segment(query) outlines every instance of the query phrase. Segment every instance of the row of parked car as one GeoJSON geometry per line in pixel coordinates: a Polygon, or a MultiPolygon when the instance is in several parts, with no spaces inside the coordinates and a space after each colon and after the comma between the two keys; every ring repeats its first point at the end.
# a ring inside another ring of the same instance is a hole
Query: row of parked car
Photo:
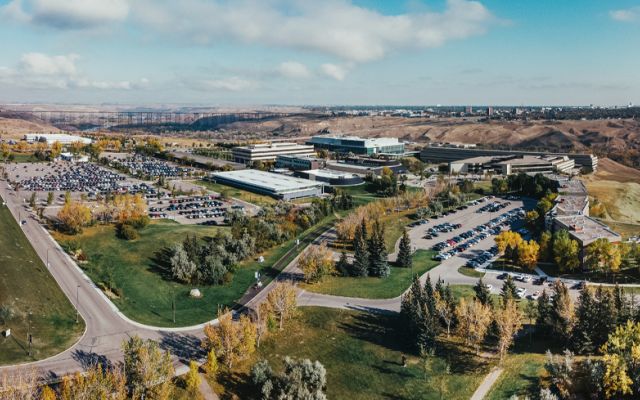
{"type": "Polygon", "coordinates": [[[492,212],[497,212],[505,208],[511,204],[509,201],[504,202],[494,201],[488,204],[487,204],[480,208],[475,212],[479,213],[492,212]]]}

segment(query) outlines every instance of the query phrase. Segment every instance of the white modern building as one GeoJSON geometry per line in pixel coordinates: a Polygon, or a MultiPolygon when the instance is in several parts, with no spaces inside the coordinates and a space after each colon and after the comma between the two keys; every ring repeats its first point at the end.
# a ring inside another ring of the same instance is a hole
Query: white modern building
{"type": "Polygon", "coordinates": [[[449,166],[450,172],[455,173],[464,173],[483,174],[488,172],[506,175],[522,173],[541,173],[545,174],[554,173],[570,173],[575,167],[575,161],[565,156],[541,156],[519,155],[509,155],[507,156],[481,156],[455,161],[450,161],[449,166]]]}
{"type": "Polygon", "coordinates": [[[63,145],[67,145],[76,142],[80,142],[84,144],[90,144],[94,141],[92,139],[79,136],[72,135],[66,134],[45,134],[38,133],[34,134],[28,134],[24,135],[24,140],[30,143],[41,142],[45,142],[50,145],[56,142],[58,142],[63,145]]]}
{"type": "Polygon", "coordinates": [[[342,153],[352,153],[358,155],[389,154],[403,154],[405,150],[404,143],[400,142],[397,138],[386,137],[378,138],[362,138],[354,136],[315,136],[306,144],[315,146],[318,149],[324,149],[335,152],[342,153]]]}
{"type": "Polygon", "coordinates": [[[313,181],[280,174],[250,169],[243,170],[222,172],[214,172],[210,176],[215,182],[250,191],[255,193],[268,195],[278,199],[288,200],[305,197],[321,196],[324,191],[324,183],[313,181]]]}
{"type": "Polygon", "coordinates": [[[313,146],[309,145],[303,145],[295,143],[271,143],[255,144],[236,147],[232,149],[232,153],[233,161],[239,163],[248,164],[257,161],[275,161],[278,155],[284,155],[315,156],[315,151],[313,146]]]}

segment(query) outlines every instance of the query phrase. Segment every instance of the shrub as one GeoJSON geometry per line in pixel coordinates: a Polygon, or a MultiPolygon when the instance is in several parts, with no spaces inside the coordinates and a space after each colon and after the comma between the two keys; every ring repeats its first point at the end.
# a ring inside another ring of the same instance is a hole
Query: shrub
{"type": "Polygon", "coordinates": [[[126,224],[119,224],[117,227],[117,236],[122,239],[129,240],[134,240],[140,237],[137,231],[132,225],[126,224]]]}

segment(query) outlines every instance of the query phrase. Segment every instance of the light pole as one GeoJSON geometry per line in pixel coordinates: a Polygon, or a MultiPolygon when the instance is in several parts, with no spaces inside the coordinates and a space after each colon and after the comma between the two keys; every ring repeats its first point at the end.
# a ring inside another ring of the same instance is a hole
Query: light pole
{"type": "Polygon", "coordinates": [[[79,291],[80,285],[77,285],[76,296],[76,324],[79,323],[79,291]]]}
{"type": "Polygon", "coordinates": [[[47,248],[46,259],[47,268],[51,267],[50,266],[49,259],[49,250],[51,249],[47,248]]]}

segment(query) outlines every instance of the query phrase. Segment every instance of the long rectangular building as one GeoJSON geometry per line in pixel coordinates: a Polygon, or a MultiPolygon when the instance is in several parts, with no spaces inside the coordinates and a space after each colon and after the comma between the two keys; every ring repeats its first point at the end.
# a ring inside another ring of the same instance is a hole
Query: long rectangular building
{"type": "Polygon", "coordinates": [[[592,154],[560,153],[552,153],[531,151],[515,150],[505,150],[483,149],[442,145],[428,145],[423,148],[420,153],[420,159],[425,162],[434,163],[447,163],[477,157],[490,157],[516,155],[521,156],[565,156],[574,161],[576,165],[581,167],[588,171],[597,171],[598,157],[592,154]]]}
{"type": "Polygon", "coordinates": [[[225,184],[234,187],[247,190],[255,193],[268,195],[278,199],[289,200],[298,198],[318,196],[323,194],[324,185],[320,182],[315,182],[307,179],[303,179],[290,176],[257,170],[248,169],[244,170],[221,172],[215,172],[211,174],[211,178],[218,183],[225,184]]]}
{"type": "Polygon", "coordinates": [[[312,156],[316,155],[313,145],[303,145],[295,143],[283,143],[271,143],[255,144],[236,147],[232,149],[232,155],[234,162],[248,164],[258,161],[275,161],[278,155],[289,155],[312,156]]]}
{"type": "Polygon", "coordinates": [[[323,149],[344,154],[351,153],[358,155],[386,154],[401,154],[405,152],[404,143],[399,142],[397,138],[362,138],[354,136],[314,136],[306,144],[315,146],[316,149],[323,149]]]}
{"type": "Polygon", "coordinates": [[[570,159],[566,156],[541,156],[519,155],[506,155],[504,156],[482,156],[450,162],[449,165],[450,172],[455,173],[466,173],[483,174],[488,172],[508,175],[522,173],[541,173],[545,174],[559,172],[568,173],[575,167],[575,161],[570,159]]]}

